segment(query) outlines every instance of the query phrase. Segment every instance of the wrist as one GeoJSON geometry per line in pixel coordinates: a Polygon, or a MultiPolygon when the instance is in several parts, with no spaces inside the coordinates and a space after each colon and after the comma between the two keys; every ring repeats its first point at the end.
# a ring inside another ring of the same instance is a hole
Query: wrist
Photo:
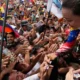
{"type": "Polygon", "coordinates": [[[41,78],[40,80],[45,80],[41,78]]]}
{"type": "Polygon", "coordinates": [[[40,80],[47,80],[45,78],[41,77],[40,80]]]}
{"type": "Polygon", "coordinates": [[[0,74],[0,80],[2,80],[5,74],[3,70],[0,74]]]}
{"type": "Polygon", "coordinates": [[[7,71],[4,70],[0,73],[3,75],[7,74],[7,71]]]}
{"type": "Polygon", "coordinates": [[[41,78],[40,73],[38,73],[39,80],[41,78]]]}
{"type": "Polygon", "coordinates": [[[40,80],[45,80],[45,77],[41,76],[39,72],[38,75],[38,76],[40,80]]]}
{"type": "Polygon", "coordinates": [[[18,55],[19,53],[18,49],[17,51],[16,49],[15,54],[18,55]]]}

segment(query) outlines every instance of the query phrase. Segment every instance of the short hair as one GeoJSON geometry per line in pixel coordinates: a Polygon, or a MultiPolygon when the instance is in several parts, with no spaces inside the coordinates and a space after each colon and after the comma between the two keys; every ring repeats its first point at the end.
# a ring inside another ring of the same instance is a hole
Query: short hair
{"type": "Polygon", "coordinates": [[[45,30],[50,30],[50,27],[49,26],[44,24],[45,25],[43,25],[38,28],[38,31],[41,35],[41,33],[47,31],[45,30]]]}
{"type": "Polygon", "coordinates": [[[38,50],[43,46],[37,45],[35,45],[32,49],[30,53],[30,54],[35,55],[37,54],[37,50],[38,50]]]}
{"type": "Polygon", "coordinates": [[[62,6],[64,8],[72,9],[71,10],[74,15],[80,16],[80,0],[64,0],[62,6]]]}
{"type": "Polygon", "coordinates": [[[6,35],[10,34],[14,36],[12,37],[15,37],[15,33],[13,32],[9,32],[11,33],[6,33],[6,35]]]}

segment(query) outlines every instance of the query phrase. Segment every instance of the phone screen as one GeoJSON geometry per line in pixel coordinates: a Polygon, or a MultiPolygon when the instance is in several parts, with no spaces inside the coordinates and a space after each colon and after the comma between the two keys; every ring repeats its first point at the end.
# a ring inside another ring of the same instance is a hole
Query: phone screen
{"type": "Polygon", "coordinates": [[[78,79],[79,77],[80,79],[80,74],[79,73],[75,73],[77,74],[74,74],[74,78],[78,79]]]}

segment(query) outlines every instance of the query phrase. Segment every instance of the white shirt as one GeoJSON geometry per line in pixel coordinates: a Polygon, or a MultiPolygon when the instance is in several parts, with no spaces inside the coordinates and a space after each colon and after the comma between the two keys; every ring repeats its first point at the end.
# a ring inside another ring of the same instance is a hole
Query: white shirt
{"type": "Polygon", "coordinates": [[[22,80],[40,80],[38,76],[38,74],[34,74],[36,75],[33,75],[22,80]]]}
{"type": "Polygon", "coordinates": [[[30,75],[32,72],[36,72],[40,67],[40,63],[38,61],[31,71],[26,74],[30,75]]]}

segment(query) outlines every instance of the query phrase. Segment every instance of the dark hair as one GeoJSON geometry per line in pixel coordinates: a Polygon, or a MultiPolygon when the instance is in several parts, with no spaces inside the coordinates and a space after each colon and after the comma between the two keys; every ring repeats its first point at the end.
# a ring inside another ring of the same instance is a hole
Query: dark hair
{"type": "Polygon", "coordinates": [[[38,32],[40,33],[44,32],[45,28],[46,25],[43,25],[38,28],[38,32]]]}
{"type": "Polygon", "coordinates": [[[13,32],[9,32],[11,33],[6,33],[6,35],[10,34],[14,36],[12,37],[15,37],[15,33],[13,32]]]}
{"type": "Polygon", "coordinates": [[[39,45],[35,45],[31,51],[30,54],[32,55],[36,55],[37,54],[37,50],[38,50],[42,47],[39,45]]]}
{"type": "Polygon", "coordinates": [[[55,33],[56,31],[55,27],[50,27],[50,31],[52,29],[55,33]]]}
{"type": "Polygon", "coordinates": [[[76,15],[80,16],[80,0],[64,0],[62,6],[63,8],[67,8],[72,10],[73,14],[76,15]]]}
{"type": "Polygon", "coordinates": [[[50,30],[50,27],[47,25],[43,25],[39,27],[38,30],[39,33],[45,32],[46,30],[50,30]]]}
{"type": "Polygon", "coordinates": [[[44,17],[43,16],[43,21],[48,18],[44,17]]]}

